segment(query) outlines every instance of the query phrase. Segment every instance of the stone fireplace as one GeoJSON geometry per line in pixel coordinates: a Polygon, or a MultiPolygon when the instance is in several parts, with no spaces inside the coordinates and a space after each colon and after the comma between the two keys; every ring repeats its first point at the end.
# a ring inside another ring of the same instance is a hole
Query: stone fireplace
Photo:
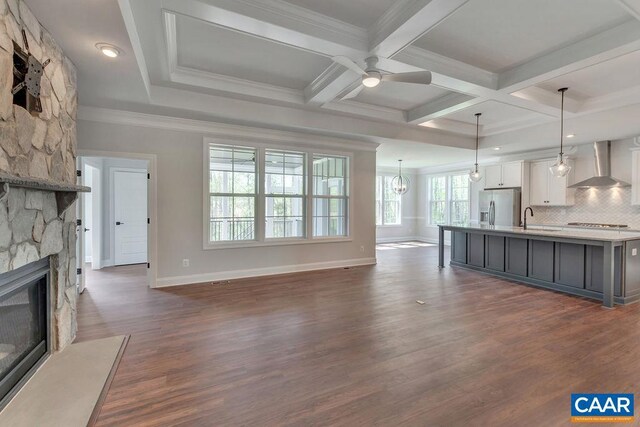
{"type": "MultiPolygon", "coordinates": [[[[49,349],[58,352],[74,340],[76,332],[76,221],[75,200],[78,192],[89,190],[76,185],[76,125],[77,91],[75,66],[63,53],[50,34],[43,28],[24,2],[19,0],[0,0],[0,283],[14,272],[32,265],[48,264],[47,284],[48,304],[47,328],[50,336],[49,349]],[[40,82],[40,97],[41,113],[14,104],[12,89],[15,83],[13,79],[14,43],[44,65],[49,59],[40,82]]],[[[0,341],[0,356],[4,353],[0,341]]],[[[3,307],[0,299],[0,313],[3,307]]]]}

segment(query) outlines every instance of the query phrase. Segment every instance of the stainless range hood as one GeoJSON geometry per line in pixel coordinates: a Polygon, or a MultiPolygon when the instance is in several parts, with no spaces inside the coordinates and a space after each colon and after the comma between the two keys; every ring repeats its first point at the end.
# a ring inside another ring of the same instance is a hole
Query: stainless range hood
{"type": "Polygon", "coordinates": [[[568,188],[610,187],[628,187],[630,184],[611,176],[611,141],[599,141],[594,143],[595,165],[595,176],[572,185],[568,188]]]}

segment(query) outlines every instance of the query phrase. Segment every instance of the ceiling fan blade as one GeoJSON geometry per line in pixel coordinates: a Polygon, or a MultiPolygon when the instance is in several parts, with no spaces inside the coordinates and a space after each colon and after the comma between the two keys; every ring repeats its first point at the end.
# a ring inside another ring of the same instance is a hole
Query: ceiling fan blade
{"type": "Polygon", "coordinates": [[[364,88],[364,86],[360,84],[354,89],[349,92],[341,98],[341,100],[345,100],[355,98],[364,88]]]}
{"type": "Polygon", "coordinates": [[[414,72],[391,74],[382,76],[382,80],[385,81],[399,82],[403,83],[422,84],[427,85],[431,84],[432,78],[432,73],[429,71],[422,71],[418,72],[414,72]]]}
{"type": "Polygon", "coordinates": [[[331,58],[334,62],[335,62],[361,75],[363,75],[367,73],[353,61],[350,59],[344,56],[335,56],[331,58]]]}

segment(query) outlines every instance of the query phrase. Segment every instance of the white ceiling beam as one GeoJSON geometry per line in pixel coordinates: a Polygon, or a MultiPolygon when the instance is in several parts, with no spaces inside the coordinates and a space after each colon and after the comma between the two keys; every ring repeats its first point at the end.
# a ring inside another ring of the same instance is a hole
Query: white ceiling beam
{"type": "MultiPolygon", "coordinates": [[[[560,108],[560,94],[556,91],[550,91],[536,86],[532,86],[517,92],[512,93],[513,96],[531,101],[542,105],[546,105],[551,108],[558,109],[560,108]]],[[[577,113],[580,109],[582,105],[582,102],[571,97],[570,91],[569,93],[565,95],[565,102],[564,104],[565,112],[572,113],[577,113]]]]}
{"type": "Polygon", "coordinates": [[[476,104],[483,101],[482,99],[463,94],[453,93],[454,94],[449,94],[415,108],[407,112],[407,120],[409,123],[420,124],[449,114],[453,112],[476,104]]]}
{"type": "MultiPolygon", "coordinates": [[[[475,136],[476,132],[476,125],[474,124],[443,118],[439,118],[441,119],[431,121],[421,124],[421,126],[433,129],[437,129],[474,136],[475,136]]],[[[480,133],[484,135],[485,134],[484,129],[483,131],[484,126],[480,125],[480,133]]]]}
{"type": "Polygon", "coordinates": [[[408,46],[421,36],[426,33],[448,17],[462,6],[469,0],[406,0],[397,2],[384,14],[372,29],[370,39],[369,51],[376,55],[388,58],[393,56],[408,46]]]}
{"type": "Polygon", "coordinates": [[[127,33],[128,33],[136,61],[141,74],[147,97],[148,99],[150,96],[150,86],[151,86],[149,74],[146,62],[144,56],[142,46],[136,25],[134,15],[131,7],[130,0],[118,0],[119,7],[121,12],[127,33]]]}
{"type": "Polygon", "coordinates": [[[630,14],[640,21],[640,0],[617,0],[618,4],[623,8],[630,14]]]}
{"type": "Polygon", "coordinates": [[[368,49],[368,39],[365,31],[356,27],[308,11],[285,2],[264,0],[250,3],[232,0],[217,0],[215,5],[199,0],[163,0],[164,9],[246,34],[284,44],[328,57],[340,55],[357,58],[368,49]]]}
{"type": "Polygon", "coordinates": [[[498,87],[501,92],[511,93],[538,84],[544,81],[594,65],[640,49],[640,22],[632,19],[622,24],[527,62],[500,74],[498,80],[498,87]]]}
{"type": "Polygon", "coordinates": [[[334,63],[326,69],[310,84],[304,90],[304,97],[307,104],[317,106],[321,106],[332,101],[348,87],[361,77],[356,75],[353,71],[347,69],[339,64],[334,63]]]}
{"type": "Polygon", "coordinates": [[[430,51],[413,46],[409,46],[393,58],[394,63],[406,64],[415,67],[415,69],[405,69],[396,72],[403,72],[425,70],[445,75],[459,80],[462,82],[471,83],[478,86],[493,89],[497,89],[497,74],[485,70],[454,59],[443,56],[430,51]]]}
{"type": "MultiPolygon", "coordinates": [[[[365,51],[355,56],[351,56],[352,60],[359,61],[372,54],[381,57],[377,67],[391,73],[419,71],[423,69],[408,69],[404,64],[388,59],[408,46],[416,39],[452,14],[456,10],[469,0],[407,0],[397,2],[378,22],[371,32],[369,48],[365,51]]],[[[308,102],[313,105],[323,105],[335,99],[339,94],[344,92],[359,77],[349,70],[337,74],[333,68],[329,67],[310,85],[305,90],[305,96],[308,102]]]]}
{"type": "Polygon", "coordinates": [[[451,134],[418,126],[409,126],[403,122],[396,122],[346,115],[326,110],[315,110],[297,106],[271,105],[266,108],[264,104],[241,99],[234,99],[221,96],[190,92],[166,87],[152,86],[151,104],[155,107],[161,107],[174,115],[176,111],[188,111],[201,115],[206,115],[209,120],[218,121],[240,125],[275,129],[301,131],[311,134],[347,138],[380,143],[397,140],[463,148],[471,148],[475,141],[465,136],[451,134]]]}

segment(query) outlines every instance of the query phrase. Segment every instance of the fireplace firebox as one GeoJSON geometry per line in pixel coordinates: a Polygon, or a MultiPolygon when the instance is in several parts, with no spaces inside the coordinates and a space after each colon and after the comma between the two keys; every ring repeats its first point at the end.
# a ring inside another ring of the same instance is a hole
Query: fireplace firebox
{"type": "Polygon", "coordinates": [[[50,353],[49,302],[49,259],[46,258],[0,275],[0,408],[4,407],[17,391],[28,379],[50,353]]]}

